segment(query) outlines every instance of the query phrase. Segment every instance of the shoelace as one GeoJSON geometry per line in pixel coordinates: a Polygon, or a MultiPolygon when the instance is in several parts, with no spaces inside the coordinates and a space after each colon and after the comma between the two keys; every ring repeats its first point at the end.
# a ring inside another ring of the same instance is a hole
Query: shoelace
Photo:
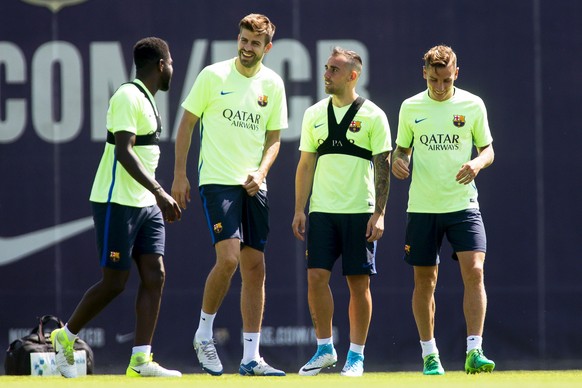
{"type": "Polygon", "coordinates": [[[209,342],[203,345],[202,346],[202,350],[207,358],[214,360],[218,358],[216,350],[214,346],[214,341],[209,341],[209,342]]]}
{"type": "Polygon", "coordinates": [[[425,362],[426,367],[430,369],[437,366],[438,364],[438,362],[435,355],[430,355],[425,362]]]}
{"type": "Polygon", "coordinates": [[[358,357],[350,357],[348,361],[348,365],[346,369],[347,370],[352,370],[357,369],[357,366],[358,362],[361,362],[361,359],[358,357]]]}

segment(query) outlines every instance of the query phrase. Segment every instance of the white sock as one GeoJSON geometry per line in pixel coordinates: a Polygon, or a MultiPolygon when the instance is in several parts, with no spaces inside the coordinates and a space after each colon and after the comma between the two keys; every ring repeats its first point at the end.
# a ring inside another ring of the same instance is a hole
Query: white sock
{"type": "Polygon", "coordinates": [[[333,337],[331,337],[329,338],[319,339],[318,337],[317,341],[317,345],[320,346],[324,345],[333,344],[333,337]]]}
{"type": "Polygon", "coordinates": [[[66,323],[65,326],[63,328],[69,340],[70,341],[75,340],[73,339],[77,338],[77,335],[71,332],[68,327],[66,323]]]}
{"type": "Polygon", "coordinates": [[[483,338],[480,336],[472,335],[467,337],[467,353],[474,349],[478,349],[482,348],[482,344],[483,338]]]}
{"type": "Polygon", "coordinates": [[[210,341],[213,337],[213,324],[216,314],[208,314],[201,310],[199,323],[198,328],[195,334],[195,339],[198,341],[210,341]]]}
{"type": "Polygon", "coordinates": [[[365,345],[360,345],[352,343],[350,343],[350,347],[349,350],[353,352],[358,353],[363,355],[365,345]]]}
{"type": "Polygon", "coordinates": [[[259,360],[260,358],[259,348],[260,340],[260,333],[243,333],[243,356],[242,363],[246,364],[253,360],[259,360]]]}
{"type": "Polygon", "coordinates": [[[423,359],[427,356],[434,353],[438,354],[439,353],[438,349],[436,345],[436,339],[434,338],[428,341],[420,341],[420,342],[422,349],[422,357],[423,359]]]}
{"type": "Polygon", "coordinates": [[[151,345],[143,345],[139,346],[134,346],[132,349],[132,355],[133,355],[140,352],[145,354],[147,360],[148,359],[149,359],[151,352],[151,345]]]}

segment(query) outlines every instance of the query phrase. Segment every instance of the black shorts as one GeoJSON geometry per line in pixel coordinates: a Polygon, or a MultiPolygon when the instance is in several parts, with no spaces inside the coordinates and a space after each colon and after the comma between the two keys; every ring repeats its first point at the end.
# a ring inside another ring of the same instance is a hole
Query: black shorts
{"type": "Polygon", "coordinates": [[[131,258],[137,258],[143,254],[155,254],[164,255],[165,245],[165,227],[161,211],[157,205],[142,208],[126,206],[113,203],[98,203],[92,202],[93,218],[95,226],[98,252],[101,266],[114,269],[127,270],[131,267],[131,258]]]}
{"type": "Polygon", "coordinates": [[[406,231],[404,260],[408,263],[415,266],[433,266],[440,263],[439,254],[443,238],[446,234],[446,236],[453,249],[453,259],[457,259],[456,252],[473,251],[486,252],[486,234],[480,211],[476,209],[469,209],[456,212],[438,214],[432,213],[408,213],[408,218],[406,231]]]}
{"type": "Polygon", "coordinates": [[[367,225],[371,215],[367,213],[359,214],[339,214],[312,212],[309,216],[309,222],[307,244],[307,268],[321,268],[331,271],[336,260],[342,256],[342,272],[343,276],[367,274],[371,275],[376,274],[375,260],[376,242],[368,242],[365,236],[367,225]]]}
{"type": "Polygon", "coordinates": [[[261,190],[254,196],[249,196],[244,188],[239,185],[234,186],[226,185],[207,184],[199,187],[201,199],[213,245],[222,240],[235,238],[240,240],[242,244],[264,252],[269,232],[269,208],[266,190],[261,190]]]}

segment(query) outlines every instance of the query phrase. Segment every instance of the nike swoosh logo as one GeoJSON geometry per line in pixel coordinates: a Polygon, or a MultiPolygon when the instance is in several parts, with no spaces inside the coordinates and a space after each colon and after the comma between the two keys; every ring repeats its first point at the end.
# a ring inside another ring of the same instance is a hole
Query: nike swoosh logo
{"type": "Polygon", "coordinates": [[[319,124],[314,125],[314,128],[317,128],[325,124],[323,123],[319,124]]]}
{"type": "Polygon", "coordinates": [[[141,374],[141,370],[138,370],[132,367],[130,368],[135,372],[139,374],[141,374]]]}
{"type": "Polygon", "coordinates": [[[133,332],[125,334],[116,334],[115,338],[117,343],[123,343],[127,342],[131,340],[135,337],[135,333],[133,332]]]}
{"type": "Polygon", "coordinates": [[[415,124],[417,124],[427,119],[428,118],[424,118],[420,119],[415,119],[415,124]]]}
{"type": "Polygon", "coordinates": [[[0,237],[0,266],[6,265],[19,260],[53,245],[55,245],[69,238],[85,232],[93,227],[93,221],[92,217],[87,217],[81,219],[57,225],[36,231],[12,237],[0,237]]]}
{"type": "Polygon", "coordinates": [[[254,340],[250,339],[244,338],[245,341],[251,342],[254,340]]]}
{"type": "Polygon", "coordinates": [[[222,95],[226,95],[234,93],[235,92],[229,91],[221,91],[220,94],[222,95]]]}
{"type": "Polygon", "coordinates": [[[303,373],[304,372],[307,372],[315,370],[320,370],[323,368],[319,367],[313,367],[311,368],[302,368],[303,373]]]}

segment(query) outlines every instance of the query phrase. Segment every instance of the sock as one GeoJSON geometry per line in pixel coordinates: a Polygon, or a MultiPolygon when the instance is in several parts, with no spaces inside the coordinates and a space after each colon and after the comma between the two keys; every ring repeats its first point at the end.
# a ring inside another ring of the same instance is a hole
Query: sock
{"type": "Polygon", "coordinates": [[[320,346],[326,345],[330,344],[333,345],[333,337],[328,338],[320,339],[318,337],[317,341],[317,345],[320,346]]]}
{"type": "Polygon", "coordinates": [[[422,357],[423,359],[427,356],[434,353],[438,354],[439,353],[438,349],[436,345],[436,339],[434,338],[428,341],[420,341],[420,342],[422,349],[422,357]]]}
{"type": "Polygon", "coordinates": [[[77,339],[77,335],[71,332],[66,324],[63,328],[69,340],[69,341],[73,341],[76,337],[77,339]]]}
{"type": "Polygon", "coordinates": [[[364,351],[365,345],[359,345],[354,343],[350,343],[350,347],[349,350],[356,353],[361,354],[363,355],[364,351]]]}
{"type": "Polygon", "coordinates": [[[467,353],[474,349],[478,349],[482,348],[482,344],[483,338],[480,336],[472,335],[467,337],[467,353]]]}
{"type": "Polygon", "coordinates": [[[213,337],[213,323],[217,313],[212,314],[208,314],[201,310],[200,318],[198,328],[195,334],[195,339],[198,341],[210,341],[213,337]]]}
{"type": "Polygon", "coordinates": [[[140,352],[145,354],[146,358],[146,360],[149,360],[151,352],[151,345],[142,345],[140,346],[134,346],[132,349],[132,356],[140,352]]]}
{"type": "Polygon", "coordinates": [[[242,363],[246,364],[251,361],[260,359],[259,349],[260,337],[260,333],[243,333],[243,356],[242,363]]]}

